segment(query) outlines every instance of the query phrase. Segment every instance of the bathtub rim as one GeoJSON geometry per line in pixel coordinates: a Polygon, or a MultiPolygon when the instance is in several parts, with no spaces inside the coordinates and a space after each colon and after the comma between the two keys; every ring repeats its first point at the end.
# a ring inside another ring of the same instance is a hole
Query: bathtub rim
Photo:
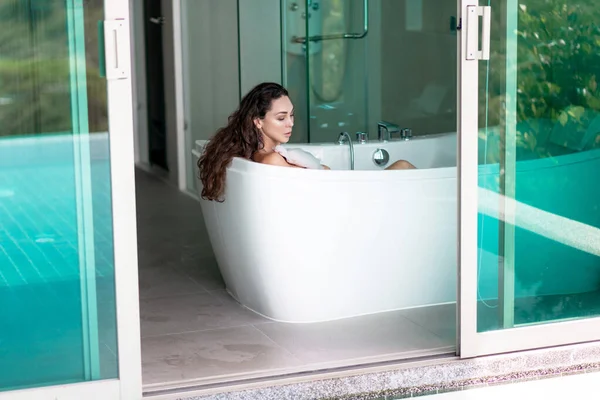
{"type": "MultiPolygon", "coordinates": [[[[430,168],[411,170],[342,170],[338,169],[326,170],[319,170],[283,167],[258,163],[241,157],[235,157],[232,162],[227,168],[227,172],[234,172],[244,174],[259,174],[264,177],[273,178],[300,179],[314,181],[374,182],[379,181],[422,180],[453,179],[457,178],[456,165],[446,167],[430,168]]],[[[391,144],[398,145],[419,141],[432,140],[442,137],[455,135],[453,133],[444,133],[440,134],[424,135],[408,141],[395,140],[385,143],[372,141],[366,144],[355,145],[368,147],[373,149],[382,148],[391,144]]],[[[285,145],[290,148],[310,147],[315,148],[340,148],[338,143],[294,143],[285,145]]],[[[195,141],[192,153],[195,158],[200,157],[205,145],[210,140],[203,139],[195,141]]]]}
{"type": "MultiPolygon", "coordinates": [[[[419,180],[452,179],[458,178],[458,165],[451,166],[410,170],[316,170],[281,167],[259,163],[236,156],[227,170],[243,174],[259,174],[266,177],[275,178],[294,178],[316,181],[372,182],[379,181],[419,180]]],[[[554,168],[589,161],[600,157],[600,148],[558,156],[529,160],[517,161],[517,171],[520,173],[544,169],[554,168]]],[[[452,135],[456,133],[445,133],[441,134],[424,135],[408,141],[392,141],[387,143],[373,142],[357,146],[368,146],[374,148],[390,145],[400,145],[414,141],[433,140],[437,138],[452,135]]],[[[498,174],[500,167],[498,163],[492,164],[477,164],[479,176],[498,174]]],[[[296,143],[287,145],[291,148],[295,147],[334,148],[340,145],[333,143],[296,143]]],[[[192,151],[193,156],[199,157],[203,150],[204,146],[209,140],[197,140],[192,151]]]]}
{"type": "MultiPolygon", "coordinates": [[[[353,182],[367,182],[409,180],[428,180],[451,179],[456,178],[456,166],[416,170],[361,170],[315,170],[296,168],[292,168],[263,164],[237,157],[236,156],[226,171],[233,172],[245,175],[260,175],[265,178],[294,179],[298,179],[306,181],[353,182]]],[[[200,153],[193,149],[193,155],[199,158],[200,153]]]]}

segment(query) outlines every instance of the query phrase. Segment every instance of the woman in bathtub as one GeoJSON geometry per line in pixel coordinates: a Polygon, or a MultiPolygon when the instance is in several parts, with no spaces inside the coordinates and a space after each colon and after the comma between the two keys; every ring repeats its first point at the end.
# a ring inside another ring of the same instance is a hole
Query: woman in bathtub
{"type": "MultiPolygon", "coordinates": [[[[258,85],[245,95],[236,111],[229,117],[227,125],[219,129],[206,146],[198,162],[200,173],[200,178],[203,184],[202,197],[208,200],[219,200],[223,194],[227,167],[234,157],[242,157],[260,163],[293,168],[330,169],[310,154],[299,149],[289,150],[282,148],[281,144],[287,143],[291,136],[294,123],[294,108],[286,89],[279,84],[266,82],[258,85]]],[[[416,167],[406,161],[402,160],[394,163],[386,169],[411,169],[416,167]]]]}

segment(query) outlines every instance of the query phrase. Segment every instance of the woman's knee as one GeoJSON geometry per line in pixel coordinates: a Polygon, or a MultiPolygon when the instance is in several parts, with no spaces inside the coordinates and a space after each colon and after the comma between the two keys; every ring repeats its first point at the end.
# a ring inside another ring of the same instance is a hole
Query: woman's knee
{"type": "Polygon", "coordinates": [[[405,160],[400,160],[395,162],[387,168],[386,169],[394,170],[407,169],[416,169],[416,167],[409,162],[405,160]]]}

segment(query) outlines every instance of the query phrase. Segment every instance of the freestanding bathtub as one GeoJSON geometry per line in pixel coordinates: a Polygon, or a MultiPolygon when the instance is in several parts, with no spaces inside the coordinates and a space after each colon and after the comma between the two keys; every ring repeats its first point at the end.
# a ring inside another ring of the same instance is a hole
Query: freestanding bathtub
{"type": "MultiPolygon", "coordinates": [[[[288,322],[310,322],[325,321],[386,311],[456,301],[456,233],[457,227],[456,134],[422,136],[401,142],[355,144],[355,171],[349,171],[348,145],[324,144],[287,145],[310,151],[333,171],[294,169],[264,165],[236,158],[228,169],[224,203],[201,200],[201,206],[212,246],[229,293],[243,305],[271,319],[288,322]],[[387,148],[391,161],[406,158],[420,169],[407,171],[384,171],[372,161],[372,153],[379,148],[387,148]]],[[[198,141],[194,153],[197,159],[205,142],[198,141]]]]}
{"type": "MultiPolygon", "coordinates": [[[[333,144],[286,145],[310,151],[334,170],[330,171],[281,168],[235,158],[227,173],[227,185],[224,203],[200,201],[212,246],[229,293],[245,306],[274,320],[293,322],[316,322],[407,308],[455,302],[457,270],[457,204],[456,133],[413,138],[409,141],[375,142],[355,145],[355,171],[350,171],[348,146],[333,144]],[[378,147],[388,149],[390,160],[405,159],[416,165],[418,170],[383,171],[371,159],[378,147]]],[[[595,184],[600,166],[600,148],[556,157],[516,162],[517,228],[515,232],[515,297],[525,297],[600,291],[600,250],[590,244],[600,243],[599,185],[595,184]]],[[[479,235],[478,300],[497,299],[500,258],[499,237],[499,164],[479,165],[479,235]]],[[[198,156],[205,142],[198,141],[194,153],[198,156]]]]}

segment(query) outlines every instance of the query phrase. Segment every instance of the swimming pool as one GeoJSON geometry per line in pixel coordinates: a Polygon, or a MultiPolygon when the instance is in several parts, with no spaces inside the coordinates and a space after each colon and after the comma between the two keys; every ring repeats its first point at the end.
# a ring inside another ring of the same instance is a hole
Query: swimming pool
{"type": "Polygon", "coordinates": [[[116,334],[114,292],[114,273],[108,136],[100,134],[92,140],[88,179],[91,185],[91,196],[78,196],[75,163],[75,142],[70,134],[50,135],[0,139],[0,257],[0,321],[0,390],[37,385],[41,382],[58,383],[81,381],[84,373],[89,369],[94,357],[98,358],[102,378],[116,377],[116,334]],[[84,203],[90,208],[93,226],[84,238],[80,215],[84,203]],[[87,281],[82,279],[82,256],[87,255],[86,272],[91,273],[87,281]],[[99,338],[97,348],[86,342],[96,334],[99,338]],[[85,287],[94,287],[94,293],[86,293],[85,287]]]}

